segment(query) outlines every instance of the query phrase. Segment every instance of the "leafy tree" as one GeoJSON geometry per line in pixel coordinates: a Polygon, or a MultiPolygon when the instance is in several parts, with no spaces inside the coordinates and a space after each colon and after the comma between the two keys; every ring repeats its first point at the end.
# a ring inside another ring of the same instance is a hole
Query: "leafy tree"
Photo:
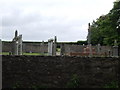
{"type": "Polygon", "coordinates": [[[87,45],[87,41],[77,41],[78,46],[79,45],[84,45],[82,44],[87,45]]]}
{"type": "Polygon", "coordinates": [[[111,9],[109,13],[107,15],[103,15],[99,17],[95,22],[94,20],[91,26],[91,33],[92,31],[91,40],[92,44],[97,44],[99,43],[103,45],[112,45],[114,44],[114,40],[117,40],[119,43],[120,45],[120,37],[119,33],[118,33],[120,29],[118,28],[119,30],[116,29],[116,27],[117,27],[119,23],[118,21],[120,18],[120,0],[119,2],[115,2],[114,5],[113,9],[111,9]]]}

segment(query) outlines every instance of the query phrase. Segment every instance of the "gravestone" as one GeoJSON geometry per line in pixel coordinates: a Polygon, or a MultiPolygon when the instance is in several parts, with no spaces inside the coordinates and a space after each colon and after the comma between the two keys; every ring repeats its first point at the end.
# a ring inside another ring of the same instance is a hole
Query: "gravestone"
{"type": "Polygon", "coordinates": [[[22,55],[22,35],[19,35],[18,38],[18,55],[22,55]]]}
{"type": "Polygon", "coordinates": [[[54,39],[49,39],[48,42],[48,55],[51,56],[56,56],[56,52],[57,44],[57,38],[56,35],[54,39]]]}
{"type": "Polygon", "coordinates": [[[53,49],[54,47],[53,51],[53,55],[56,56],[56,52],[57,42],[57,37],[55,36],[54,40],[54,44],[53,49]]]}
{"type": "Polygon", "coordinates": [[[49,39],[48,42],[48,54],[49,56],[53,56],[53,39],[49,39]]]}
{"type": "Polygon", "coordinates": [[[19,35],[18,37],[18,33],[16,29],[15,34],[15,36],[12,41],[12,45],[13,43],[12,48],[13,46],[12,51],[12,55],[22,55],[22,35],[19,35]]]}
{"type": "Polygon", "coordinates": [[[92,44],[91,43],[91,27],[89,22],[88,27],[88,36],[87,37],[88,41],[88,45],[92,44]]]}
{"type": "Polygon", "coordinates": [[[88,42],[88,46],[90,50],[89,57],[92,57],[92,51],[91,38],[91,27],[89,22],[88,27],[88,37],[87,35],[88,42]]]}
{"type": "Polygon", "coordinates": [[[113,52],[113,57],[118,57],[118,49],[117,40],[114,41],[113,52]]]}

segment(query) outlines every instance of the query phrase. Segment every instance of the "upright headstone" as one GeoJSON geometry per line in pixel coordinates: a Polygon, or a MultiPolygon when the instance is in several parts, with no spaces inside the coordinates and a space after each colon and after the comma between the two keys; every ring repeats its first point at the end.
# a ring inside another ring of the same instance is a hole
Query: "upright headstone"
{"type": "Polygon", "coordinates": [[[13,43],[12,48],[13,46],[12,51],[13,56],[14,55],[18,55],[18,43],[17,39],[18,41],[17,36],[18,38],[17,33],[17,29],[15,32],[15,37],[13,38],[12,45],[13,43]]]}
{"type": "Polygon", "coordinates": [[[18,33],[16,29],[15,34],[15,36],[12,41],[13,46],[12,44],[13,48],[12,49],[12,54],[15,55],[22,55],[22,35],[19,35],[18,37],[18,33]]]}
{"type": "Polygon", "coordinates": [[[92,57],[92,51],[91,38],[91,27],[89,22],[88,27],[88,38],[87,36],[88,42],[88,46],[90,50],[89,57],[92,57]]]}
{"type": "Polygon", "coordinates": [[[18,31],[16,29],[15,34],[15,38],[19,37],[18,36],[18,31]]]}
{"type": "Polygon", "coordinates": [[[53,39],[49,39],[48,42],[48,54],[49,56],[53,56],[53,39]]]}
{"type": "Polygon", "coordinates": [[[89,22],[88,27],[88,39],[87,37],[88,41],[88,45],[92,44],[91,43],[91,27],[89,22]]]}
{"type": "Polygon", "coordinates": [[[119,57],[118,54],[118,49],[117,40],[114,41],[113,52],[113,57],[119,57]]]}
{"type": "Polygon", "coordinates": [[[54,44],[53,49],[54,47],[53,51],[53,55],[56,56],[56,50],[57,46],[56,48],[57,44],[57,37],[55,36],[54,40],[54,44]]]}
{"type": "Polygon", "coordinates": [[[18,38],[18,55],[22,55],[22,35],[19,35],[18,38]]]}

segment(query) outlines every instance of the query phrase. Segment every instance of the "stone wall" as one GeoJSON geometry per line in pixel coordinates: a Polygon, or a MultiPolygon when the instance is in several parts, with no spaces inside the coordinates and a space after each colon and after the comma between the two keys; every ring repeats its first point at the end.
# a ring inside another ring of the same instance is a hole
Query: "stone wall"
{"type": "Polygon", "coordinates": [[[48,51],[48,45],[45,44],[44,46],[42,45],[40,44],[42,43],[23,43],[23,52],[27,52],[27,53],[31,52],[36,53],[40,53],[44,52],[47,53],[48,51]]]}
{"type": "Polygon", "coordinates": [[[88,58],[72,57],[62,56],[64,57],[55,56],[57,57],[47,56],[2,56],[2,78],[3,84],[2,82],[3,88],[10,88],[17,87],[21,88],[36,87],[41,87],[52,88],[50,87],[59,88],[64,88],[69,86],[67,85],[74,82],[70,82],[76,78],[72,76],[76,76],[79,83],[77,84],[79,88],[99,88],[104,86],[104,85],[114,81],[118,81],[119,76],[118,69],[119,60],[120,58],[88,58]]]}
{"type": "MultiPolygon", "coordinates": [[[[42,52],[47,53],[48,51],[48,46],[46,41],[43,47],[42,43],[41,45],[41,42],[23,42],[23,53],[27,53],[31,52],[36,53],[44,53],[42,52]]],[[[65,50],[64,51],[65,55],[70,55],[71,52],[82,53],[83,52],[85,47],[88,47],[85,45],[86,46],[80,45],[70,44],[64,43],[64,48],[65,50]]],[[[10,42],[3,42],[2,45],[2,51],[4,52],[8,52],[12,51],[12,43],[10,42]]],[[[111,51],[110,54],[112,57],[112,47],[110,46],[101,46],[101,53],[104,54],[106,53],[108,56],[109,52],[110,51],[111,51]]],[[[96,53],[97,51],[97,46],[92,46],[92,48],[95,48],[96,53]]],[[[56,45],[58,46],[56,47],[61,46],[62,43],[60,43],[56,45]]]]}
{"type": "MultiPolygon", "coordinates": [[[[45,46],[41,45],[41,42],[37,43],[39,42],[36,43],[32,42],[34,43],[30,42],[29,43],[23,42],[23,53],[27,53],[31,52],[36,53],[43,53],[43,52],[47,53],[48,49],[48,45],[47,44],[43,45],[45,46]]],[[[2,52],[8,52],[12,51],[12,42],[2,42],[2,52]]]]}
{"type": "Polygon", "coordinates": [[[2,42],[2,51],[4,52],[8,52],[12,51],[12,43],[10,42],[2,42]]]}
{"type": "MultiPolygon", "coordinates": [[[[70,55],[70,53],[83,53],[84,52],[84,48],[88,47],[85,45],[86,46],[80,45],[71,45],[65,44],[64,47],[65,50],[64,51],[65,55],[70,55]]],[[[100,53],[104,55],[105,53],[108,57],[109,55],[109,53],[111,57],[112,55],[112,51],[113,53],[112,48],[113,50],[112,46],[101,46],[100,49],[100,53]],[[110,50],[110,53],[109,52],[110,50]]],[[[98,47],[96,46],[92,46],[92,48],[94,48],[96,53],[98,53],[98,47]]]]}

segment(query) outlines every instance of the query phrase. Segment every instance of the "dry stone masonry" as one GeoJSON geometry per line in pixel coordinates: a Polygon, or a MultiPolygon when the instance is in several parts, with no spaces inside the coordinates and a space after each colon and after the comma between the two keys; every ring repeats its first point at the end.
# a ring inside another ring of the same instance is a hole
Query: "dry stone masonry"
{"type": "Polygon", "coordinates": [[[39,87],[44,86],[47,88],[53,87],[58,88],[62,88],[69,87],[67,86],[71,79],[75,79],[71,76],[77,76],[77,80],[79,81],[79,86],[77,87],[82,88],[102,88],[107,84],[112,83],[110,82],[115,82],[119,81],[120,77],[119,68],[120,64],[119,60],[120,58],[83,58],[79,57],[57,56],[13,56],[7,55],[9,56],[3,56],[2,67],[3,67],[2,72],[3,89],[4,88],[12,88],[17,86],[22,88],[35,87],[39,87]]]}

